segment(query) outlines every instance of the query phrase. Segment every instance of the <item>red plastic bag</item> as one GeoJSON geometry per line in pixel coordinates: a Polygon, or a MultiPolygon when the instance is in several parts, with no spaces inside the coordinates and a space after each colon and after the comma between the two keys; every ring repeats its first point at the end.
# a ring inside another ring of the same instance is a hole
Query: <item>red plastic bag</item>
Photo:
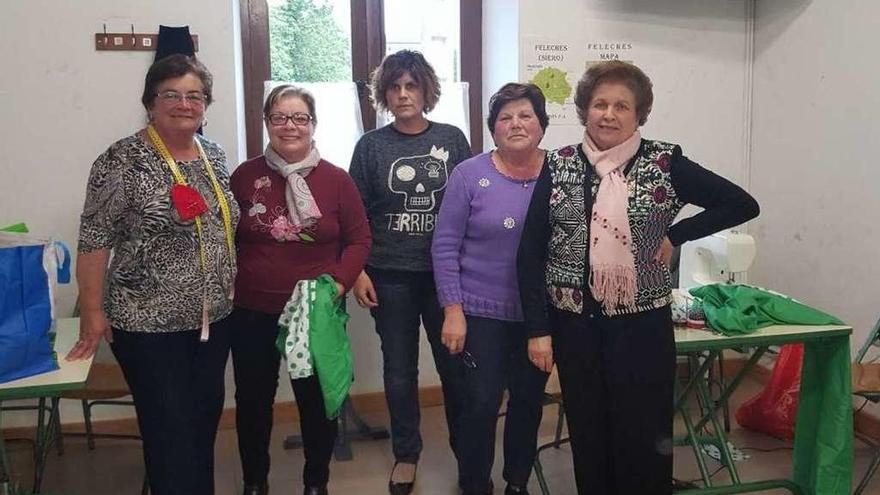
{"type": "Polygon", "coordinates": [[[786,440],[794,439],[794,429],[796,418],[804,348],[802,344],[789,344],[782,347],[769,381],[758,395],[744,403],[736,410],[735,417],[739,425],[743,427],[768,434],[774,437],[786,440]]]}

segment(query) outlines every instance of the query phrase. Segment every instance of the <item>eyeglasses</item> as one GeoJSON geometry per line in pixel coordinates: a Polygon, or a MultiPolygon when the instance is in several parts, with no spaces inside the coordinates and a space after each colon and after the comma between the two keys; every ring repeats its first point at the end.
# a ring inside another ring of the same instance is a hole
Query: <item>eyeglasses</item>
{"type": "Polygon", "coordinates": [[[200,106],[205,104],[207,100],[207,96],[203,93],[195,92],[188,93],[184,95],[176,91],[169,90],[157,93],[157,95],[163,102],[177,104],[181,103],[184,99],[189,104],[193,106],[200,106]]]}
{"type": "Polygon", "coordinates": [[[269,123],[275,126],[285,126],[289,119],[295,126],[305,126],[313,121],[313,117],[306,113],[297,112],[291,115],[286,115],[278,113],[273,113],[268,116],[269,123]]]}

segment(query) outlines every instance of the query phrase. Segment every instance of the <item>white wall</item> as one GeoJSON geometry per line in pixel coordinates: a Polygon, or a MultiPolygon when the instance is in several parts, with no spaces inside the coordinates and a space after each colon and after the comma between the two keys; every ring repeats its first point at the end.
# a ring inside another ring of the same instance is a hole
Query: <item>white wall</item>
{"type": "MultiPolygon", "coordinates": [[[[233,22],[239,14],[228,1],[224,8],[209,0],[199,0],[184,3],[168,0],[147,3],[131,0],[95,0],[88,2],[60,2],[49,0],[5,0],[0,21],[0,56],[5,68],[0,74],[0,176],[0,222],[26,221],[34,232],[57,235],[74,249],[87,176],[92,162],[111,142],[137,131],[145,122],[145,112],[140,102],[145,72],[155,52],[99,52],[94,49],[94,33],[101,32],[106,22],[108,31],[128,32],[132,23],[137,32],[158,32],[158,24],[187,25],[200,37],[200,57],[214,75],[215,104],[208,109],[206,135],[221,144],[236,164],[240,148],[237,98],[236,39],[233,22]]],[[[75,297],[75,287],[62,288],[61,311],[71,311],[75,297]]]]}
{"type": "MultiPolygon", "coordinates": [[[[746,110],[744,98],[747,61],[745,55],[747,13],[745,0],[706,1],[702,0],[631,0],[619,1],[597,0],[519,0],[519,39],[540,36],[575,42],[574,51],[583,53],[580,58],[587,60],[587,43],[631,43],[633,48],[620,56],[640,66],[653,79],[655,99],[652,112],[642,133],[645,137],[679,143],[690,158],[736,182],[741,182],[744,176],[745,158],[743,115],[746,110]]],[[[583,134],[582,126],[550,126],[543,145],[550,148],[581,141],[583,134]]],[[[581,71],[568,76],[573,89],[581,75],[581,71]]],[[[568,57],[578,58],[570,46],[568,57]]]]}
{"type": "MultiPolygon", "coordinates": [[[[149,2],[130,0],[93,0],[86,2],[60,2],[52,0],[5,0],[0,18],[0,61],[5,69],[0,72],[0,195],[0,225],[25,220],[33,232],[55,235],[75,250],[80,211],[82,207],[88,173],[93,160],[114,141],[138,130],[145,122],[145,112],[140,102],[145,73],[156,53],[152,52],[99,52],[94,49],[94,33],[102,31],[105,22],[108,32],[129,32],[133,23],[136,32],[158,32],[158,25],[189,25],[192,33],[199,35],[200,49],[198,55],[213,74],[215,103],[208,109],[205,134],[226,149],[231,166],[238,163],[244,151],[240,110],[241,78],[237,2],[156,0],[149,2]]],[[[60,315],[70,315],[76,296],[75,284],[61,287],[59,305],[60,315]]],[[[4,426],[31,423],[32,415],[4,415],[4,426]]],[[[83,421],[72,403],[62,411],[65,421],[83,421]]],[[[106,408],[97,408],[98,418],[131,411],[110,411],[106,408]]],[[[105,347],[99,352],[99,359],[109,359],[109,350],[105,347]]]]}
{"type": "Polygon", "coordinates": [[[754,111],[751,190],[762,205],[762,214],[752,226],[759,247],[754,271],[756,282],[782,291],[837,315],[855,328],[851,346],[857,349],[880,314],[880,277],[878,213],[880,209],[880,169],[874,156],[880,110],[880,71],[876,62],[877,34],[880,27],[880,3],[855,0],[821,1],[801,0],[757,1],[754,79],[754,111]]]}
{"type": "MultiPolygon", "coordinates": [[[[511,0],[483,0],[482,5],[482,43],[482,112],[487,112],[490,97],[502,86],[508,82],[517,81],[519,76],[518,63],[519,35],[519,3],[511,0]]],[[[486,151],[494,149],[493,139],[485,123],[485,117],[480,119],[483,132],[483,146],[486,151]]],[[[472,121],[477,116],[471,116],[472,121]]]]}

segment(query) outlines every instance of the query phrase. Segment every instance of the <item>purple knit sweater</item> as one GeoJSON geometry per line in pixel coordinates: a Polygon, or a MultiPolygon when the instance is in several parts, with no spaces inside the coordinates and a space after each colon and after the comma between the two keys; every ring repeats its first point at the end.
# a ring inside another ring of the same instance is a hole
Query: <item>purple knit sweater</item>
{"type": "Polygon", "coordinates": [[[440,304],[444,307],[461,302],[465,314],[510,321],[523,321],[517,280],[516,257],[523,226],[534,186],[534,179],[526,180],[509,178],[495,169],[488,152],[459,163],[449,178],[433,238],[432,251],[434,273],[440,304]]]}

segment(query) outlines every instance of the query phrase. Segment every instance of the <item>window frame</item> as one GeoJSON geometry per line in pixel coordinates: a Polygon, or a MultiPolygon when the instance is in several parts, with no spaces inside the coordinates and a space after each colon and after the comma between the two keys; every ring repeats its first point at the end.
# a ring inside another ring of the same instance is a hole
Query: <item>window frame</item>
{"type": "MultiPolygon", "coordinates": [[[[263,85],[271,76],[269,38],[268,3],[264,0],[240,0],[242,57],[246,143],[246,157],[252,158],[262,154],[262,121],[263,85]]],[[[384,0],[351,0],[352,76],[358,86],[365,130],[375,128],[375,112],[369,100],[367,84],[372,69],[380,64],[385,52],[384,19],[384,0]]],[[[470,142],[473,153],[482,152],[483,144],[482,120],[482,2],[477,0],[460,0],[460,14],[461,80],[469,83],[470,142]]]]}

